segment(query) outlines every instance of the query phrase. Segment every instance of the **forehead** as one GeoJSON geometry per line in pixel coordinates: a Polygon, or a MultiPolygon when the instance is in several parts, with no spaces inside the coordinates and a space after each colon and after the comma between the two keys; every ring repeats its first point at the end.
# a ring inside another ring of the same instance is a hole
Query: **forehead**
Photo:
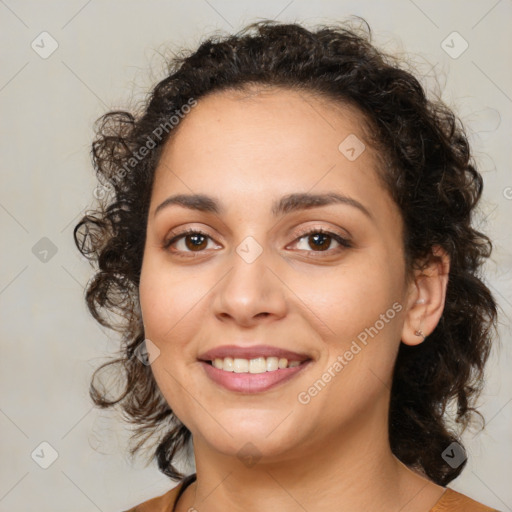
{"type": "Polygon", "coordinates": [[[226,139],[230,141],[222,149],[236,148],[245,145],[245,149],[258,150],[262,153],[277,153],[278,147],[296,146],[301,147],[306,143],[306,148],[320,150],[328,148],[338,150],[339,136],[353,134],[363,138],[362,131],[363,117],[355,108],[310,92],[293,90],[279,87],[263,87],[250,86],[247,90],[241,91],[229,90],[214,92],[199,100],[196,107],[181,121],[179,128],[166,146],[170,149],[178,145],[193,145],[197,142],[201,142],[205,150],[213,151],[213,140],[226,139]]]}
{"type": "Polygon", "coordinates": [[[180,123],[179,129],[172,134],[163,151],[155,177],[155,194],[162,197],[170,190],[187,193],[208,191],[220,195],[236,188],[237,194],[245,193],[253,198],[259,194],[269,199],[286,193],[336,191],[362,196],[372,193],[387,195],[378,177],[379,156],[364,140],[361,115],[353,108],[307,92],[276,88],[253,88],[243,91],[221,91],[202,98],[180,123]],[[359,155],[345,152],[354,148],[359,155]]]}

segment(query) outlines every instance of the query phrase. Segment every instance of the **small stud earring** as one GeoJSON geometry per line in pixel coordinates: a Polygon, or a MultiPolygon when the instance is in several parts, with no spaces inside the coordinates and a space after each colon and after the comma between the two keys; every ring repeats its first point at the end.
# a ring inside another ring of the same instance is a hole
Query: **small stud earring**
{"type": "Polygon", "coordinates": [[[426,337],[422,330],[416,330],[415,333],[416,336],[421,336],[424,341],[426,337]]]}

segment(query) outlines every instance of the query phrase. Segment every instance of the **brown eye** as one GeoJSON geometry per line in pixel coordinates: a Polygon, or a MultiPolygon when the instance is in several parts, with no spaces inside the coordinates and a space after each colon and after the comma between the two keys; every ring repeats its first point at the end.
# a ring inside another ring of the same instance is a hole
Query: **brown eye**
{"type": "Polygon", "coordinates": [[[163,249],[168,250],[173,246],[177,246],[173,252],[202,252],[202,250],[207,248],[208,242],[211,238],[207,234],[197,230],[192,229],[175,236],[163,244],[163,249]],[[178,245],[182,241],[181,247],[178,245]]]}
{"type": "Polygon", "coordinates": [[[350,241],[337,234],[321,229],[314,229],[309,231],[302,233],[300,237],[296,239],[299,242],[305,239],[306,241],[304,244],[305,247],[298,247],[301,249],[311,252],[328,252],[333,241],[335,241],[340,247],[332,249],[335,251],[342,250],[341,247],[348,248],[352,247],[350,241]]]}
{"type": "Polygon", "coordinates": [[[316,233],[308,236],[308,244],[316,250],[317,249],[322,251],[328,249],[332,241],[332,237],[324,233],[316,233]]]}
{"type": "MultiPolygon", "coordinates": [[[[342,250],[342,248],[348,248],[352,247],[351,242],[338,234],[321,229],[315,229],[302,233],[296,240],[299,246],[302,240],[306,240],[303,244],[307,247],[299,247],[300,250],[304,250],[311,253],[326,252],[337,252],[342,250]],[[340,246],[330,250],[333,240],[340,246]]],[[[162,245],[163,249],[176,253],[199,253],[206,249],[211,238],[208,234],[194,229],[190,229],[173,237],[162,245]],[[174,246],[172,251],[169,249],[174,246]]]]}
{"type": "Polygon", "coordinates": [[[203,235],[198,233],[191,235],[185,235],[184,238],[186,247],[194,252],[197,248],[199,250],[205,248],[207,245],[206,237],[203,235]]]}

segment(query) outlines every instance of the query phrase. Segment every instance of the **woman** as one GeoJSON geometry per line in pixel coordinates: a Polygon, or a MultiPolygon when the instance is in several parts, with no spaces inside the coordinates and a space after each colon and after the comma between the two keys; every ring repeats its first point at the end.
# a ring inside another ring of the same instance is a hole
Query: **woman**
{"type": "Polygon", "coordinates": [[[491,241],[470,224],[482,191],[482,178],[473,165],[464,129],[445,104],[428,100],[419,82],[394,59],[372,47],[368,31],[336,26],[311,31],[299,25],[258,22],[236,35],[208,39],[196,51],[173,60],[168,76],[157,85],[141,115],[117,111],[103,115],[92,154],[104,191],[97,211],[85,216],[75,228],[75,240],[82,253],[98,263],[99,270],[87,290],[87,302],[94,318],[124,335],[121,357],[103,366],[118,365],[127,377],[122,394],[112,399],[92,381],[91,396],[99,407],[119,405],[136,426],[134,455],[152,435],[160,434],[154,455],[162,472],[181,483],[166,494],[134,507],[131,511],[304,510],[390,511],[493,510],[445,486],[460,474],[467,461],[459,434],[447,426],[446,406],[456,403],[456,420],[464,429],[476,411],[472,406],[482,388],[484,368],[496,323],[496,301],[479,277],[480,265],[491,253],[491,241]],[[172,462],[191,444],[197,472],[185,478],[172,462]],[[124,323],[116,324],[101,311],[120,313],[124,323]]]}

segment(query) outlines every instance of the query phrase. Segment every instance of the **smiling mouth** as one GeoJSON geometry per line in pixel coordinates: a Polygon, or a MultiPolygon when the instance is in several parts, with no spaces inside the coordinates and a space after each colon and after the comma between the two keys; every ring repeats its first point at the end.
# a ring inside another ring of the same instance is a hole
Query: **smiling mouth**
{"type": "Polygon", "coordinates": [[[229,391],[250,394],[268,391],[295,378],[309,367],[313,362],[312,358],[300,361],[296,360],[289,361],[285,358],[269,357],[260,357],[251,359],[235,358],[226,357],[222,359],[206,360],[197,360],[202,366],[207,377],[216,384],[229,391]]]}

